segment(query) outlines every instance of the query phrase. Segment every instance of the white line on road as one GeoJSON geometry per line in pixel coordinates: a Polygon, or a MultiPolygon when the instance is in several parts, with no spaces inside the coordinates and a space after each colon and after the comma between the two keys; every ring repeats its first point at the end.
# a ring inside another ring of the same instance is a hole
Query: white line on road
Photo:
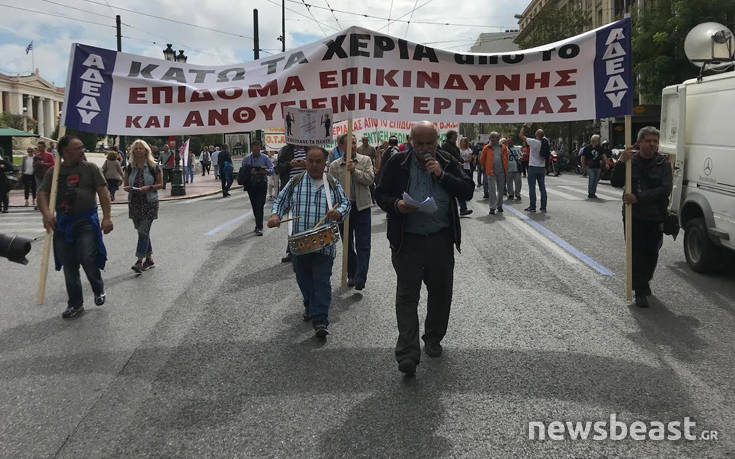
{"type": "MultiPolygon", "coordinates": [[[[599,187],[596,194],[600,196],[604,196],[604,199],[599,197],[599,200],[607,201],[610,200],[618,200],[621,198],[599,190],[599,187]]],[[[583,194],[586,196],[588,194],[586,189],[582,190],[572,186],[562,185],[559,187],[569,190],[583,194]]]]}
{"type": "Polygon", "coordinates": [[[226,222],[220,225],[204,234],[207,236],[211,236],[215,234],[225,228],[233,224],[240,222],[248,217],[253,215],[253,211],[249,211],[244,214],[240,216],[226,222]]]}
{"type": "MultiPolygon", "coordinates": [[[[556,195],[560,197],[564,198],[568,200],[579,201],[583,200],[584,198],[566,193],[556,190],[547,186],[547,193],[556,195]]],[[[539,194],[538,192],[537,195],[539,194]]]]}
{"type": "MultiPolygon", "coordinates": [[[[564,260],[573,265],[580,265],[579,260],[573,257],[556,244],[549,239],[544,237],[538,232],[517,218],[511,217],[505,219],[529,236],[536,240],[551,251],[564,260]]],[[[506,206],[508,209],[510,206],[506,206]]]]}

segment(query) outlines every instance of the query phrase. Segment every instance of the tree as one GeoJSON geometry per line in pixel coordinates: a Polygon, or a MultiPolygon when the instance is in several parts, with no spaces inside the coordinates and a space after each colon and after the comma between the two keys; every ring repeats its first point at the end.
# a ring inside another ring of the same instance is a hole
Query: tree
{"type": "Polygon", "coordinates": [[[93,133],[89,133],[84,131],[80,131],[73,129],[67,128],[66,133],[68,135],[74,135],[78,137],[82,142],[85,148],[89,151],[97,151],[97,142],[105,136],[93,133]]]}
{"type": "Polygon", "coordinates": [[[0,113],[0,127],[13,128],[13,129],[24,130],[24,122],[23,124],[24,117],[26,124],[26,129],[28,132],[32,132],[35,130],[37,123],[34,119],[26,116],[7,113],[0,113]]]}
{"type": "Polygon", "coordinates": [[[704,22],[719,22],[733,30],[735,23],[735,0],[659,0],[652,5],[647,1],[647,7],[638,15],[636,10],[633,11],[633,31],[632,44],[634,73],[637,77],[637,91],[649,102],[660,102],[661,92],[665,86],[672,85],[697,76],[699,69],[688,61],[684,52],[684,41],[689,31],[697,25],[704,22]]]}

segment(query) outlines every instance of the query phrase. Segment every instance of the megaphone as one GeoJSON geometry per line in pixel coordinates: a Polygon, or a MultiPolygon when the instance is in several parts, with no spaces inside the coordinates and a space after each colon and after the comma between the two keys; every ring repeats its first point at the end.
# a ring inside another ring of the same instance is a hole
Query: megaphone
{"type": "Polygon", "coordinates": [[[27,265],[28,261],[25,257],[31,249],[31,239],[26,238],[15,235],[10,236],[4,234],[0,234],[0,257],[4,257],[11,261],[25,265],[27,265]]]}

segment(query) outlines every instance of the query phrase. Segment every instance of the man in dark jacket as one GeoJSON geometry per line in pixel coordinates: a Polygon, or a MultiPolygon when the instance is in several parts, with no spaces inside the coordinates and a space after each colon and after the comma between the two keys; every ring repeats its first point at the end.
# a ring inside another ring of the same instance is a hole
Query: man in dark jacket
{"type": "Polygon", "coordinates": [[[222,149],[218,156],[218,165],[223,197],[230,197],[231,195],[229,191],[233,183],[233,174],[234,168],[232,159],[228,149],[227,145],[223,145],[222,149]]]}
{"type": "Polygon", "coordinates": [[[656,128],[648,126],[640,130],[637,137],[638,153],[629,148],[622,154],[613,171],[611,178],[612,186],[620,188],[625,187],[625,163],[632,160],[632,192],[623,194],[623,202],[632,204],[632,287],[635,292],[635,304],[640,307],[648,307],[648,298],[651,294],[649,283],[654,273],[663,236],[663,224],[667,214],[668,198],[672,190],[672,172],[670,163],[667,157],[658,153],[659,132],[656,128]]]}
{"type": "Polygon", "coordinates": [[[382,168],[382,173],[376,192],[376,198],[380,207],[388,213],[387,233],[392,253],[392,263],[397,275],[396,310],[399,333],[395,351],[400,371],[408,375],[413,374],[420,359],[419,327],[417,310],[422,282],[427,285],[428,295],[424,339],[426,353],[431,357],[439,357],[442,351],[441,342],[447,330],[453,289],[454,245],[459,251],[461,238],[457,199],[471,200],[475,183],[463,173],[457,160],[450,154],[437,148],[438,134],[432,123],[425,121],[413,126],[411,134],[413,151],[394,154],[382,168]],[[436,210],[421,210],[404,202],[404,192],[420,203],[430,196],[436,204],[436,210]]]}
{"type": "Polygon", "coordinates": [[[446,134],[446,138],[442,144],[441,149],[451,154],[459,163],[463,163],[460,151],[457,145],[458,133],[453,130],[449,130],[446,134]]]}

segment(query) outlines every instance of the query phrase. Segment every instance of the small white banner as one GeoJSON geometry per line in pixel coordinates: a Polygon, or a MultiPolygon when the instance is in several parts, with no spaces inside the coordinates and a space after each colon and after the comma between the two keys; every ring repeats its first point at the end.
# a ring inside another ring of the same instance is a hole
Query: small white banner
{"type": "Polygon", "coordinates": [[[284,121],[286,133],[286,143],[297,145],[322,145],[332,143],[332,111],[328,109],[304,109],[292,107],[285,108],[285,117],[284,121]]]}

